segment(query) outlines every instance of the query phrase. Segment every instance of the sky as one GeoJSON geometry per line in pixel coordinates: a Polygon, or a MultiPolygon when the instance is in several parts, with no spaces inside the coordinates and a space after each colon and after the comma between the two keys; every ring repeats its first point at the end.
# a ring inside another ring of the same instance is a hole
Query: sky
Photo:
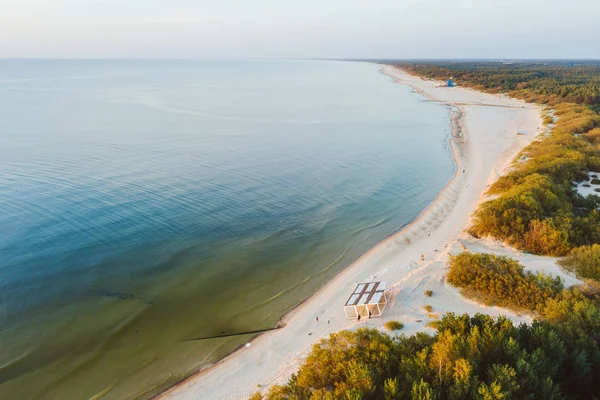
{"type": "Polygon", "coordinates": [[[0,58],[190,58],[194,59],[253,58],[535,58],[600,58],[600,32],[597,28],[597,19],[600,14],[600,0],[0,0],[0,58]]]}

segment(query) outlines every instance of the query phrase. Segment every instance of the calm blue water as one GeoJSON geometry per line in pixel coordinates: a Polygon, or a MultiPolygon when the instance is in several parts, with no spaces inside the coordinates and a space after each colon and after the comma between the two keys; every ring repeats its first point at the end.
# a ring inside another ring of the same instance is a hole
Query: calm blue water
{"type": "Polygon", "coordinates": [[[0,397],[18,399],[145,398],[231,351],[250,336],[185,343],[182,339],[269,328],[287,311],[371,247],[416,217],[432,200],[452,175],[453,167],[448,146],[449,112],[442,106],[421,102],[417,95],[378,72],[377,64],[317,61],[49,61],[5,60],[0,61],[0,266],[0,397]]]}

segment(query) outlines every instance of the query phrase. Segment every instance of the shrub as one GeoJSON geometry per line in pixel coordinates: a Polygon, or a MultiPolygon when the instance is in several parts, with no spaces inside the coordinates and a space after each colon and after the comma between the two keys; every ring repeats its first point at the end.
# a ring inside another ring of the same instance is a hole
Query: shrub
{"type": "Polygon", "coordinates": [[[571,252],[569,256],[559,261],[560,265],[569,272],[573,272],[578,278],[585,279],[592,279],[600,282],[600,245],[594,244],[595,245],[578,247],[571,252]]]}
{"type": "MultiPolygon", "coordinates": [[[[523,247],[531,252],[539,254],[544,254],[559,255],[564,254],[570,250],[568,228],[564,227],[558,226],[554,220],[548,219],[541,221],[536,219],[531,221],[528,229],[523,236],[523,247]]],[[[564,225],[570,226],[568,221],[564,221],[564,225]]]]}
{"type": "Polygon", "coordinates": [[[543,307],[546,301],[555,297],[562,291],[564,287],[561,279],[539,273],[535,274],[528,272],[516,261],[506,257],[487,254],[475,254],[464,252],[450,258],[450,267],[447,277],[448,283],[459,288],[465,296],[476,299],[490,305],[496,305],[519,310],[538,311],[543,307]]]}
{"type": "Polygon", "coordinates": [[[433,311],[433,307],[430,305],[426,305],[422,307],[424,308],[422,309],[426,310],[429,314],[430,313],[433,311]]]}
{"type": "Polygon", "coordinates": [[[514,186],[500,197],[484,203],[476,213],[470,232],[478,237],[488,235],[505,240],[510,244],[531,252],[557,255],[561,255],[570,249],[569,240],[570,220],[558,216],[572,214],[572,206],[568,203],[565,191],[556,189],[549,178],[538,174],[534,174],[525,177],[520,184],[514,186]],[[549,214],[557,217],[553,219],[548,219],[549,214]]]}
{"type": "Polygon", "coordinates": [[[427,327],[438,330],[441,322],[440,320],[432,320],[426,323],[426,325],[427,327]]]}
{"type": "Polygon", "coordinates": [[[401,330],[404,326],[405,325],[401,322],[397,321],[389,321],[384,324],[384,327],[389,331],[401,330]]]}
{"type": "Polygon", "coordinates": [[[427,290],[426,289],[425,294],[428,297],[432,297],[433,293],[433,291],[431,290],[427,290]]]}
{"type": "Polygon", "coordinates": [[[600,184],[600,179],[594,178],[590,181],[591,184],[598,185],[600,184]]]}
{"type": "Polygon", "coordinates": [[[589,142],[594,143],[600,143],[600,128],[596,128],[591,130],[586,133],[586,138],[589,142]]]}

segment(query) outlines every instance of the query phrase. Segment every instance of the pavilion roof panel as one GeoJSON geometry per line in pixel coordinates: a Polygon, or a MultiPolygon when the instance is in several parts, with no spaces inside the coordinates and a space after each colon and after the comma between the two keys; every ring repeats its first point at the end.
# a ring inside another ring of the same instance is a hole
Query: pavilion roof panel
{"type": "Polygon", "coordinates": [[[346,302],[345,306],[353,306],[362,305],[375,304],[379,303],[387,286],[387,282],[381,282],[378,281],[374,282],[370,282],[358,283],[355,289],[351,295],[346,302]]]}

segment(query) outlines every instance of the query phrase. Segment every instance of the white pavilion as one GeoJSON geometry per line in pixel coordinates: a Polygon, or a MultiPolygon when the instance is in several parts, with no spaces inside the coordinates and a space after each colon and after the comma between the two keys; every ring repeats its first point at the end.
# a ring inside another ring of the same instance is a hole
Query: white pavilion
{"type": "Polygon", "coordinates": [[[391,290],[387,288],[387,282],[366,282],[358,284],[344,306],[344,310],[345,314],[348,319],[357,319],[359,315],[366,318],[375,317],[380,317],[385,309],[391,296],[391,290]]]}

